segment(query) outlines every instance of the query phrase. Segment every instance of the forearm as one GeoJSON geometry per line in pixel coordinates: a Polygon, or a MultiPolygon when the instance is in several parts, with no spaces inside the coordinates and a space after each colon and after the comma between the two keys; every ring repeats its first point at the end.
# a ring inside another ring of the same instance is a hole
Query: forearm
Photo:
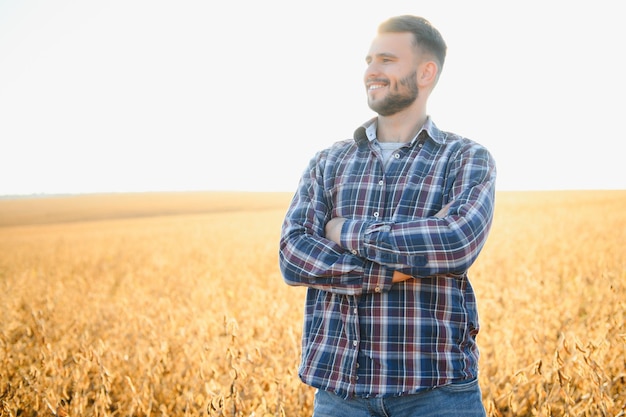
{"type": "MultiPolygon", "coordinates": [[[[325,229],[327,239],[329,239],[340,245],[341,245],[341,231],[345,218],[333,218],[326,224],[325,229]]],[[[409,279],[413,278],[412,276],[404,273],[398,270],[394,270],[392,277],[392,283],[402,282],[409,279]]],[[[449,209],[452,203],[450,202],[437,212],[434,217],[443,218],[448,215],[449,209]]]]}
{"type": "Polygon", "coordinates": [[[391,285],[393,270],[355,255],[341,247],[337,242],[327,236],[325,220],[330,209],[323,198],[323,188],[317,185],[316,181],[304,177],[285,217],[280,240],[279,263],[285,282],[290,285],[311,287],[342,294],[359,294],[387,290],[391,285]]]}
{"type": "Polygon", "coordinates": [[[441,211],[434,216],[401,222],[389,223],[346,219],[341,225],[340,242],[341,246],[357,255],[415,277],[465,272],[476,259],[486,240],[490,228],[493,211],[493,191],[490,185],[486,185],[480,190],[476,188],[468,192],[472,198],[459,196],[460,200],[446,206],[442,210],[452,208],[451,212],[441,211]]]}
{"type": "Polygon", "coordinates": [[[390,288],[394,271],[386,267],[354,255],[340,248],[334,243],[329,246],[327,239],[303,234],[296,236],[286,236],[281,240],[279,256],[279,263],[282,275],[286,283],[293,286],[303,286],[320,289],[338,294],[357,295],[364,293],[385,291],[390,288]]]}

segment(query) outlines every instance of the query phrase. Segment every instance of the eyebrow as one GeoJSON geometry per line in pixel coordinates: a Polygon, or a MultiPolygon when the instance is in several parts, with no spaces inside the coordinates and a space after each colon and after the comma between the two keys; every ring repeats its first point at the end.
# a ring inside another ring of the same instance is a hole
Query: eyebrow
{"type": "MultiPolygon", "coordinates": [[[[377,58],[397,58],[397,55],[391,53],[385,52],[381,53],[380,53],[373,55],[377,58]]],[[[371,61],[372,57],[372,56],[368,54],[365,58],[366,62],[367,62],[371,61]]]]}

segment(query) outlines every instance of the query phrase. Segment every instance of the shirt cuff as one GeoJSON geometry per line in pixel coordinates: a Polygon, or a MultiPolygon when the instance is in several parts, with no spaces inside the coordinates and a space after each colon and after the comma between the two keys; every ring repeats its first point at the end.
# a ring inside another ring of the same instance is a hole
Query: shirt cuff
{"type": "Polygon", "coordinates": [[[340,241],[341,246],[347,249],[354,255],[364,257],[365,253],[364,243],[365,231],[367,230],[369,223],[362,220],[346,220],[342,226],[340,241]]]}

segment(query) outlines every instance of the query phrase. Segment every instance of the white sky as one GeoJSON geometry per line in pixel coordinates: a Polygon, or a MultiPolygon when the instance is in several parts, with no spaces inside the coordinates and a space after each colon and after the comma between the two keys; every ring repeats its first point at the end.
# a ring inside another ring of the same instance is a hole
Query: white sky
{"type": "Polygon", "coordinates": [[[267,1],[41,0],[0,0],[0,194],[65,193],[187,190],[228,190],[293,191],[308,161],[318,149],[351,136],[356,127],[374,115],[367,106],[362,80],[365,56],[378,23],[396,14],[417,14],[428,18],[442,33],[448,45],[448,58],[440,81],[430,100],[429,112],[440,128],[467,136],[487,146],[496,158],[499,172],[498,189],[626,189],[624,116],[626,91],[626,30],[620,1],[416,1],[267,1]]]}

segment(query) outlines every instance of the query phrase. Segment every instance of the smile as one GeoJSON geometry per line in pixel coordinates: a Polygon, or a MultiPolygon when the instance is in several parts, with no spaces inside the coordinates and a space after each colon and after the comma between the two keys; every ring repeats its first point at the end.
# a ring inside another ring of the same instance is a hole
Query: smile
{"type": "Polygon", "coordinates": [[[368,84],[367,88],[369,92],[370,91],[378,89],[383,88],[387,85],[386,84],[380,83],[371,83],[373,84],[368,84]]]}

